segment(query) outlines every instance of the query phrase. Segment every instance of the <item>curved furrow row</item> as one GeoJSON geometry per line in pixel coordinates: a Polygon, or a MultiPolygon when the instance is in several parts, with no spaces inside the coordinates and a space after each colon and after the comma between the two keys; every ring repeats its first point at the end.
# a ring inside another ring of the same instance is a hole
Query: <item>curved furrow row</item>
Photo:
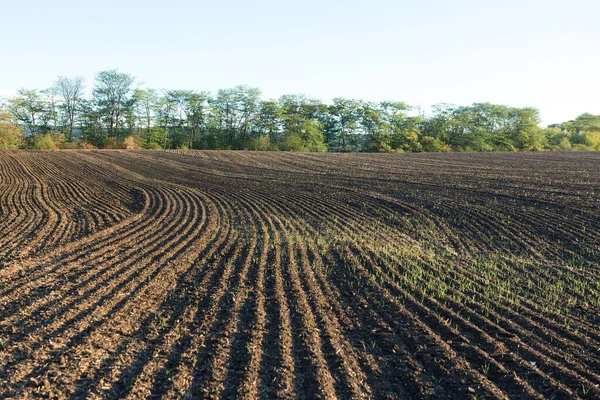
{"type": "MultiPolygon", "coordinates": [[[[315,360],[321,360],[317,368],[324,379],[328,379],[334,384],[323,384],[323,391],[327,393],[336,393],[342,397],[361,398],[367,396],[369,390],[361,380],[364,376],[351,352],[345,355],[344,341],[335,329],[334,321],[322,308],[324,299],[321,292],[315,286],[303,281],[303,274],[310,268],[306,263],[308,259],[304,250],[303,256],[300,262],[296,260],[297,247],[299,243],[295,241],[296,232],[280,219],[276,211],[263,213],[271,210],[268,202],[257,196],[246,194],[248,204],[260,204],[260,208],[272,230],[274,221],[277,230],[283,233],[283,240],[287,245],[287,249],[290,259],[290,264],[286,271],[290,276],[286,281],[294,282],[293,288],[298,298],[297,303],[304,308],[304,323],[310,326],[316,325],[315,333],[310,348],[317,352],[315,360]],[[311,296],[320,296],[319,300],[315,301],[311,296]]],[[[314,284],[314,280],[309,282],[314,284]]]]}
{"type": "Polygon", "coordinates": [[[85,272],[85,264],[93,266],[93,262],[106,261],[108,252],[113,256],[118,254],[116,245],[133,247],[134,241],[142,237],[156,227],[157,217],[169,212],[172,204],[165,201],[160,192],[153,189],[140,191],[145,199],[144,203],[143,212],[106,230],[94,234],[79,241],[73,242],[35,258],[29,259],[27,265],[15,264],[10,270],[6,269],[5,274],[0,274],[2,279],[5,283],[4,290],[0,291],[0,299],[18,290],[25,291],[27,286],[32,287],[38,284],[50,275],[59,275],[69,278],[61,271],[66,269],[71,262],[79,261],[82,266],[76,273],[85,272]]]}
{"type": "Polygon", "coordinates": [[[359,357],[343,334],[341,324],[338,318],[348,318],[342,308],[331,295],[331,288],[327,286],[321,286],[314,274],[312,267],[316,257],[323,264],[320,254],[314,252],[310,253],[313,259],[309,260],[309,253],[302,237],[306,232],[295,218],[290,218],[293,213],[276,206],[257,196],[252,196],[255,202],[261,204],[261,208],[270,211],[268,215],[273,215],[280,229],[286,233],[286,241],[290,247],[292,244],[295,248],[292,252],[297,254],[300,261],[296,279],[300,282],[304,295],[304,301],[310,308],[317,327],[317,332],[323,332],[322,347],[331,370],[336,382],[336,392],[342,397],[362,398],[370,397],[371,390],[366,383],[366,376],[359,365],[359,357]],[[326,302],[333,302],[333,306],[340,315],[332,314],[326,302]]]}
{"type": "MultiPolygon", "coordinates": [[[[372,268],[371,273],[377,276],[381,275],[381,285],[388,287],[391,292],[401,296],[405,300],[404,304],[407,304],[406,299],[410,299],[415,312],[419,312],[424,321],[428,321],[431,317],[435,318],[431,321],[438,330],[442,322],[450,326],[453,323],[460,328],[455,333],[465,338],[467,342],[472,342],[477,343],[474,347],[488,362],[496,364],[500,371],[506,373],[507,369],[501,367],[499,363],[494,363],[494,359],[490,356],[499,350],[496,349],[497,343],[477,326],[462,316],[457,314],[420,290],[418,286],[414,289],[417,295],[421,295],[422,302],[415,300],[413,296],[395,284],[394,279],[385,272],[381,270],[378,264],[372,259],[370,255],[364,253],[364,246],[356,245],[353,250],[354,255],[361,264],[365,263],[372,268]],[[467,332],[472,334],[477,331],[480,335],[476,340],[471,340],[468,336],[464,336],[467,332]],[[488,341],[491,347],[480,347],[488,341]]],[[[522,374],[532,379],[532,371],[537,370],[533,366],[529,366],[525,360],[522,360],[518,357],[514,360],[522,363],[524,367],[522,374]]],[[[543,374],[539,377],[541,382],[552,382],[555,386],[567,390],[558,381],[553,379],[548,375],[543,374]]],[[[555,364],[561,376],[570,375],[570,371],[555,364]]],[[[535,359],[543,359],[540,354],[531,349],[535,355],[535,359]]],[[[460,311],[468,314],[469,309],[463,306],[460,311]]],[[[577,388],[581,382],[577,381],[570,387],[577,388]]],[[[508,353],[511,356],[515,353],[508,353]]],[[[583,378],[582,383],[586,383],[583,378]]],[[[509,342],[504,341],[505,345],[509,342]]]]}
{"type": "MultiPolygon", "coordinates": [[[[227,291],[222,298],[220,310],[216,315],[215,321],[211,326],[204,344],[205,348],[195,362],[195,377],[185,391],[187,396],[197,398],[218,397],[225,387],[224,383],[228,368],[237,368],[238,366],[228,366],[227,362],[232,350],[233,341],[236,335],[237,328],[242,321],[241,310],[244,305],[249,299],[249,292],[255,279],[252,279],[262,260],[256,258],[256,253],[261,254],[258,246],[260,239],[256,215],[252,215],[251,210],[245,209],[244,218],[248,224],[246,228],[250,237],[245,240],[244,255],[238,259],[239,268],[231,280],[227,291]]],[[[269,244],[264,242],[263,246],[269,244]]]]}
{"type": "MultiPolygon", "coordinates": [[[[223,250],[214,256],[214,261],[209,261],[209,265],[214,274],[205,276],[213,282],[208,289],[198,287],[199,293],[190,294],[192,302],[185,313],[179,345],[169,363],[169,379],[163,385],[153,382],[151,388],[158,389],[167,393],[174,391],[178,393],[184,393],[194,387],[195,392],[199,390],[195,385],[198,379],[203,379],[209,371],[207,362],[210,355],[207,348],[214,334],[213,328],[219,323],[219,319],[227,310],[227,298],[230,291],[236,288],[235,281],[236,273],[240,270],[243,258],[248,252],[246,248],[248,238],[244,233],[233,228],[232,233],[223,250]]],[[[131,395],[143,396],[140,390],[148,389],[145,385],[141,385],[139,380],[130,385],[131,395]]],[[[144,374],[140,378],[161,380],[164,376],[152,374],[148,376],[144,374]]]]}
{"type": "Polygon", "coordinates": [[[43,174],[46,167],[44,163],[40,162],[38,155],[40,153],[19,153],[19,155],[28,155],[27,160],[21,157],[17,160],[23,167],[23,169],[29,180],[35,184],[34,189],[39,202],[44,211],[46,218],[43,224],[38,224],[32,232],[32,238],[26,242],[19,245],[23,250],[24,255],[28,255],[29,252],[36,247],[36,243],[51,239],[56,230],[63,224],[65,217],[64,212],[59,205],[53,199],[53,194],[47,183],[52,178],[43,174]]]}
{"type": "MultiPolygon", "coordinates": [[[[595,293],[593,289],[592,290],[590,294],[593,296],[595,293]]],[[[395,241],[397,240],[396,238],[392,238],[391,241],[395,241]]],[[[543,275],[544,273],[543,269],[542,271],[540,271],[543,275]]],[[[516,271],[510,271],[513,273],[516,271]]],[[[551,265],[550,268],[553,268],[551,265]]],[[[388,239],[389,241],[389,238],[388,239]]],[[[589,277],[588,278],[589,280],[589,277]]]]}
{"type": "Polygon", "coordinates": [[[396,240],[398,239],[394,239],[394,241],[396,240]]]}
{"type": "MultiPolygon", "coordinates": [[[[554,357],[561,358],[558,360],[558,364],[554,364],[561,370],[563,374],[570,374],[569,370],[562,369],[563,364],[567,361],[560,355],[554,354],[554,357]]],[[[585,376],[587,374],[585,369],[581,369],[576,364],[572,364],[571,367],[576,370],[580,369],[580,373],[585,376]]],[[[489,330],[493,332],[499,331],[503,331],[503,329],[496,325],[492,323],[493,327],[489,330]]],[[[520,339],[528,336],[526,331],[518,332],[520,339]]],[[[390,260],[386,258],[385,262],[380,263],[382,266],[386,266],[390,265],[390,260]]],[[[433,271],[433,274],[439,276],[442,274],[442,270],[433,271]]],[[[461,294],[459,291],[459,295],[463,297],[463,301],[469,302],[469,298],[461,294]]],[[[464,305],[456,307],[463,311],[468,310],[464,305]]],[[[591,374],[590,378],[597,381],[599,376],[591,374]]],[[[368,248],[368,246],[365,242],[360,245],[363,248],[368,248]]],[[[586,352],[593,351],[593,346],[584,351],[586,352]]],[[[392,258],[392,261],[396,263],[400,262],[400,260],[392,258]]],[[[473,312],[472,313],[473,318],[477,317],[477,313],[473,312]]],[[[537,353],[533,358],[539,359],[539,353],[537,353]]],[[[534,341],[534,346],[538,344],[539,342],[534,341]]],[[[485,288],[481,287],[478,289],[482,290],[485,288]]],[[[446,300],[447,303],[452,301],[450,300],[446,300]]],[[[518,343],[519,346],[522,346],[522,343],[518,343]]],[[[509,310],[504,310],[504,312],[509,312],[509,310]]],[[[420,268],[424,271],[427,269],[420,268]]],[[[477,303],[472,305],[477,306],[477,303]]],[[[560,337],[554,337],[558,339],[560,337]]],[[[564,343],[568,345],[568,342],[564,343]]],[[[578,385],[575,383],[575,387],[578,385]]],[[[482,326],[480,321],[480,326],[482,326]]],[[[548,355],[551,357],[553,355],[548,355]]]]}
{"type": "Polygon", "coordinates": [[[420,155],[312,154],[174,151],[170,152],[122,151],[0,153],[0,389],[0,397],[144,398],[568,398],[600,395],[600,285],[600,247],[598,156],[591,154],[426,154],[420,155]]]}
{"type": "MultiPolygon", "coordinates": [[[[177,280],[171,282],[170,287],[159,306],[149,312],[139,325],[128,327],[126,335],[120,335],[119,340],[103,345],[103,351],[98,364],[89,370],[87,376],[80,378],[74,390],[74,394],[89,392],[107,395],[118,393],[121,398],[126,390],[133,390],[128,383],[134,380],[148,366],[163,362],[165,358],[158,356],[162,351],[159,345],[171,346],[182,326],[182,321],[189,312],[187,308],[192,300],[190,290],[198,289],[199,277],[205,276],[204,283],[208,282],[208,277],[216,275],[211,263],[217,254],[224,249],[224,243],[231,238],[231,225],[227,224],[229,211],[217,200],[206,197],[206,212],[209,217],[205,235],[197,235],[198,240],[190,249],[186,250],[185,267],[170,275],[177,280]]],[[[155,302],[160,300],[156,295],[155,302]]]]}
{"type": "MultiPolygon", "coordinates": [[[[223,222],[219,203],[213,203],[209,197],[202,196],[204,207],[202,220],[177,246],[181,246],[182,254],[172,254],[165,260],[156,260],[165,266],[153,272],[142,290],[136,290],[136,295],[127,299],[122,308],[117,310],[112,317],[94,330],[94,334],[87,337],[79,344],[70,347],[65,357],[75,358],[91,344],[96,343],[96,353],[89,360],[84,371],[72,371],[63,378],[64,388],[70,388],[71,396],[80,396],[86,393],[96,393],[103,396],[124,397],[133,387],[128,384],[144,366],[160,363],[161,359],[150,350],[164,339],[168,343],[177,338],[175,333],[179,328],[185,313],[177,299],[182,300],[182,294],[187,294],[188,283],[184,277],[209,272],[211,267],[200,263],[219,248],[228,234],[223,235],[219,224],[223,222]],[[108,337],[109,341],[100,344],[94,339],[98,337],[108,337]]],[[[60,370],[63,366],[57,365],[55,369],[60,370]]]]}
{"type": "MultiPolygon", "coordinates": [[[[37,267],[27,267],[27,276],[19,279],[9,275],[5,276],[6,281],[10,281],[14,285],[5,287],[9,293],[20,287],[23,281],[33,284],[39,279],[43,279],[47,274],[60,272],[61,268],[71,262],[78,261],[82,263],[90,263],[94,260],[102,259],[106,261],[106,252],[116,254],[114,245],[133,247],[141,237],[146,237],[150,241],[154,240],[147,234],[153,229],[157,229],[156,221],[160,215],[169,213],[173,204],[164,198],[164,194],[142,181],[131,180],[136,176],[121,175],[113,171],[114,178],[122,181],[130,191],[135,191],[143,204],[136,215],[104,231],[100,231],[84,239],[66,245],[57,250],[52,248],[54,254],[59,252],[59,256],[44,255],[32,260],[37,267]]],[[[12,268],[19,274],[22,268],[12,268]]],[[[4,295],[0,291],[0,296],[4,295]]]]}
{"type": "Polygon", "coordinates": [[[133,248],[135,241],[147,234],[152,230],[156,228],[161,216],[170,212],[172,206],[171,202],[166,201],[162,193],[153,189],[143,190],[145,201],[144,212],[109,229],[98,233],[80,241],[71,243],[53,252],[59,254],[46,254],[29,260],[26,266],[17,264],[0,276],[4,282],[4,290],[0,292],[0,299],[11,294],[17,290],[26,291],[28,287],[39,286],[41,281],[46,280],[49,276],[58,275],[69,280],[69,276],[64,274],[63,270],[68,270],[69,264],[78,261],[82,266],[76,271],[70,271],[78,276],[86,272],[86,264],[90,270],[95,263],[107,261],[108,257],[117,255],[120,247],[125,246],[133,248]],[[137,224],[136,222],[141,220],[144,222],[137,224]]]}
{"type": "Polygon", "coordinates": [[[15,189],[19,191],[18,205],[14,207],[18,212],[14,219],[6,221],[6,225],[2,226],[2,231],[7,233],[0,238],[0,249],[7,249],[2,255],[6,257],[16,252],[21,253],[21,244],[26,241],[35,229],[41,229],[47,223],[48,217],[48,212],[40,198],[35,186],[39,186],[35,177],[31,177],[24,163],[19,161],[13,153],[4,153],[14,166],[14,172],[19,180],[14,183],[15,189]]]}
{"type": "MultiPolygon", "coordinates": [[[[75,259],[69,259],[47,260],[43,265],[59,265],[50,271],[44,270],[40,273],[42,281],[27,280],[25,284],[17,288],[22,293],[26,293],[31,289],[45,285],[49,286],[50,294],[57,290],[66,291],[67,295],[54,296],[42,295],[38,292],[35,298],[29,297],[26,304],[19,303],[20,313],[19,317],[32,323],[36,320],[30,318],[30,314],[40,314],[42,309],[57,307],[60,302],[71,301],[59,309],[68,310],[79,301],[77,296],[90,297],[91,291],[102,287],[111,279],[118,277],[129,269],[129,264],[122,265],[119,261],[125,259],[130,259],[134,256],[139,258],[151,256],[153,252],[161,251],[161,243],[156,241],[160,239],[149,235],[155,230],[164,230],[160,233],[168,238],[176,237],[182,229],[178,224],[181,213],[189,213],[190,209],[187,202],[177,196],[168,196],[169,192],[159,191],[155,199],[157,204],[155,217],[141,236],[132,238],[137,241],[131,241],[125,231],[125,236],[116,238],[120,246],[111,248],[106,245],[102,246],[104,251],[112,253],[111,255],[99,254],[94,248],[84,247],[79,250],[75,259]],[[149,249],[145,249],[141,254],[133,245],[137,243],[145,246],[153,244],[149,249]],[[105,280],[97,280],[104,275],[105,280]]],[[[8,324],[15,323],[13,319],[18,317],[15,315],[3,321],[8,324]]]]}
{"type": "MultiPolygon", "coordinates": [[[[433,369],[437,367],[433,365],[432,366],[430,360],[424,359],[428,361],[420,361],[427,364],[427,368],[433,369]]],[[[477,381],[482,378],[476,374],[475,376],[471,376],[470,380],[472,381],[473,380],[477,381]]],[[[391,326],[397,329],[397,321],[390,321],[391,326]]],[[[492,386],[492,387],[487,388],[493,392],[498,391],[498,389],[492,386]]],[[[379,314],[378,317],[385,320],[387,316],[383,314],[379,314]]],[[[352,288],[351,287],[352,293],[356,293],[356,290],[362,286],[358,286],[358,287],[352,288]]],[[[409,314],[414,321],[418,321],[418,318],[411,314],[409,314]]],[[[455,356],[449,356],[451,357],[445,356],[448,357],[448,362],[453,362],[452,359],[455,356]]],[[[381,297],[381,293],[379,293],[379,290],[376,290],[377,297],[381,297]]],[[[442,354],[448,349],[444,350],[443,348],[437,351],[442,351],[441,355],[442,354]]],[[[373,280],[374,278],[372,276],[368,275],[369,279],[373,280]]],[[[428,330],[430,332],[434,332],[428,329],[428,327],[424,326],[424,328],[428,330]]],[[[373,298],[367,297],[369,298],[369,302],[374,300],[373,298]]],[[[417,344],[413,344],[413,346],[418,346],[417,344]]],[[[406,364],[411,364],[407,362],[406,362],[406,364]]],[[[343,278],[340,280],[344,280],[344,278],[343,278]]],[[[346,280],[348,278],[346,277],[345,277],[346,280]]],[[[362,268],[362,266],[359,267],[362,268]]],[[[377,286],[379,286],[378,283],[377,286]]]]}
{"type": "MultiPolygon", "coordinates": [[[[118,202],[111,201],[114,196],[114,192],[119,192],[118,188],[109,195],[105,192],[101,195],[94,188],[94,183],[85,183],[90,179],[78,174],[78,169],[74,168],[74,173],[58,165],[50,159],[40,156],[40,160],[35,165],[39,171],[43,172],[47,183],[45,185],[50,193],[49,197],[53,202],[58,203],[62,212],[62,224],[47,234],[46,246],[51,247],[72,240],[72,235],[76,225],[81,222],[81,218],[75,220],[75,216],[82,216],[87,223],[87,213],[92,220],[93,228],[99,229],[118,222],[130,213],[125,207],[118,202]],[[83,207],[90,208],[91,212],[75,214],[83,207]]],[[[41,245],[38,250],[43,249],[45,245],[41,245]]]]}
{"type": "MultiPolygon", "coordinates": [[[[10,227],[13,232],[16,230],[21,233],[21,238],[15,242],[15,238],[9,235],[3,238],[2,245],[3,247],[10,243],[13,248],[18,248],[19,253],[23,256],[28,252],[27,248],[32,247],[32,243],[40,243],[40,247],[52,245],[55,241],[64,240],[69,229],[73,229],[74,225],[74,221],[68,221],[67,215],[64,210],[66,205],[58,199],[57,192],[63,190],[62,184],[66,180],[60,180],[61,187],[47,183],[47,179],[51,178],[37,179],[33,179],[44,175],[40,171],[45,169],[32,170],[28,165],[21,174],[27,176],[36,183],[32,187],[33,191],[40,194],[43,201],[47,206],[48,214],[56,223],[53,230],[44,234],[44,225],[37,223],[35,218],[32,218],[26,226],[19,227],[13,224],[10,227]],[[57,231],[58,227],[62,227],[62,231],[57,231]],[[57,203],[59,206],[53,205],[57,203]]],[[[38,206],[32,209],[35,217],[35,210],[41,208],[38,206]]],[[[21,165],[26,165],[21,160],[21,165]]]]}
{"type": "MultiPolygon", "coordinates": [[[[28,335],[59,340],[66,342],[64,351],[47,348],[45,342],[38,342],[31,347],[38,355],[47,353],[55,355],[46,357],[52,361],[57,357],[57,353],[62,354],[78,349],[74,344],[90,337],[91,333],[100,327],[103,320],[129,309],[129,306],[138,303],[127,300],[152,291],[148,288],[162,288],[160,279],[164,275],[170,276],[167,267],[179,256],[185,252],[184,248],[192,241],[197,239],[198,234],[204,227],[206,220],[206,213],[202,211],[202,204],[197,197],[179,195],[179,190],[168,193],[178,202],[171,217],[176,225],[183,220],[184,224],[160,242],[166,246],[156,246],[154,250],[141,254],[123,255],[119,270],[114,272],[102,281],[93,281],[94,286],[82,293],[81,299],[73,298],[73,293],[68,297],[72,302],[59,308],[62,312],[49,319],[53,321],[50,327],[36,324],[28,329],[28,335]],[[151,259],[154,267],[140,269],[139,265],[151,259]],[[202,214],[202,220],[197,224],[198,213],[202,214]],[[125,297],[117,296],[120,291],[125,297]]],[[[30,375],[35,371],[26,372],[29,366],[20,364],[11,365],[10,372],[13,376],[30,375]]],[[[37,311],[36,315],[44,315],[44,320],[48,319],[42,311],[37,311]]],[[[34,374],[40,374],[39,370],[34,374]]],[[[6,350],[10,350],[10,345],[6,350]]]]}
{"type": "MultiPolygon", "coordinates": [[[[501,315],[486,307],[482,317],[481,309],[483,304],[488,304],[489,299],[482,298],[475,299],[478,293],[474,292],[464,292],[456,291],[450,286],[446,289],[450,297],[444,297],[443,304],[445,308],[453,309],[469,321],[476,321],[476,325],[470,326],[471,330],[475,330],[477,335],[485,336],[484,341],[480,336],[478,342],[492,341],[488,333],[504,338],[502,347],[506,348],[506,352],[520,353],[519,357],[524,359],[545,360],[537,364],[552,364],[559,376],[571,375],[571,371],[577,371],[578,375],[585,376],[594,381],[600,381],[600,376],[577,364],[571,363],[564,355],[549,348],[539,341],[540,337],[532,338],[532,330],[535,331],[537,327],[525,326],[525,329],[517,324],[512,323],[503,315],[510,314],[510,310],[500,308],[501,315]],[[459,300],[458,304],[454,299],[454,295],[459,300]],[[492,316],[497,321],[492,323],[492,316]],[[523,342],[531,344],[523,346],[523,342]]],[[[555,334],[549,341],[563,342],[563,349],[569,349],[570,354],[594,353],[598,350],[589,344],[587,349],[573,349],[577,346],[576,342],[567,341],[555,334]]],[[[433,279],[441,274],[441,270],[434,269],[426,278],[433,279]]],[[[423,286],[428,285],[424,279],[418,279],[423,286]]],[[[390,271],[390,277],[397,281],[393,274],[397,271],[390,271]]],[[[485,288],[481,286],[475,289],[484,292],[485,288]]],[[[427,268],[423,268],[424,274],[429,274],[427,268]]],[[[399,261],[392,256],[394,263],[399,261]]],[[[578,383],[576,380],[573,386],[577,387],[578,383]]],[[[448,323],[453,324],[449,318],[448,323]]],[[[537,335],[543,335],[543,331],[537,335]]],[[[388,260],[386,265],[390,265],[388,260]]]]}

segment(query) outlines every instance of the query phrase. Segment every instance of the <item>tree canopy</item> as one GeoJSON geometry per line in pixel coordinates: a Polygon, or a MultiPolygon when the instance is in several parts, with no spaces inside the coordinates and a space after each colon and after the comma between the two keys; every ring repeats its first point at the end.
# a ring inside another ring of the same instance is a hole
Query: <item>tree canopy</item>
{"type": "Polygon", "coordinates": [[[205,91],[187,90],[159,90],[142,87],[132,75],[114,69],[97,73],[89,99],[84,96],[84,78],[59,77],[51,88],[43,90],[22,89],[6,103],[0,127],[0,145],[6,147],[49,147],[49,140],[61,147],[81,145],[109,148],[121,146],[152,148],[234,149],[353,152],[517,151],[536,150],[600,150],[600,115],[583,114],[575,119],[543,129],[539,127],[540,117],[537,109],[485,103],[476,103],[466,106],[447,104],[434,105],[429,115],[401,101],[366,102],[358,99],[336,98],[328,104],[316,99],[296,94],[283,95],[278,99],[262,99],[260,89],[243,85],[219,90],[214,94],[205,91]]]}

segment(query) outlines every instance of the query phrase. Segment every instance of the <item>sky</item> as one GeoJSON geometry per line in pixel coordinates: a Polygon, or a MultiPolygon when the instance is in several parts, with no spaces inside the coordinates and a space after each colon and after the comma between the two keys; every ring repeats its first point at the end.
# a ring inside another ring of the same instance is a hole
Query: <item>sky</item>
{"type": "Polygon", "coordinates": [[[5,1],[0,12],[0,95],[12,95],[20,88],[43,89],[51,86],[58,76],[83,76],[90,92],[98,70],[115,69],[132,74],[140,86],[161,89],[189,89],[214,91],[242,84],[260,88],[264,98],[277,98],[282,94],[301,93],[327,102],[338,96],[372,101],[397,100],[428,110],[429,106],[442,102],[463,105],[479,102],[489,102],[520,107],[533,106],[540,110],[544,125],[570,120],[585,112],[600,114],[600,1],[596,0],[394,0],[312,0],[290,1],[283,0],[161,1],[115,0],[97,1],[5,1]]]}

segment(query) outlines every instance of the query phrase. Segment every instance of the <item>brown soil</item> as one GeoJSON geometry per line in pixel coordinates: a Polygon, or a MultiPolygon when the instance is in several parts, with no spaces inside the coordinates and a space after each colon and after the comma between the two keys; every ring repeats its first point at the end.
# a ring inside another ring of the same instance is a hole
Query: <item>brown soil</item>
{"type": "Polygon", "coordinates": [[[0,398],[374,398],[381,399],[430,398],[600,398],[600,153],[490,154],[308,154],[208,151],[89,151],[39,152],[0,152],[0,398]]]}

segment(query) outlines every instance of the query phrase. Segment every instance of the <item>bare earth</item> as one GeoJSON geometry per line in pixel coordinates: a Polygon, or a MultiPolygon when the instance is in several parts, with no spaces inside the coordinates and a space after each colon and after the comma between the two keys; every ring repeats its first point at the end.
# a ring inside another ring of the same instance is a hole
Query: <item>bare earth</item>
{"type": "Polygon", "coordinates": [[[600,398],[600,153],[438,154],[306,154],[239,152],[64,151],[60,152],[0,152],[0,398],[386,398],[600,398]]]}

